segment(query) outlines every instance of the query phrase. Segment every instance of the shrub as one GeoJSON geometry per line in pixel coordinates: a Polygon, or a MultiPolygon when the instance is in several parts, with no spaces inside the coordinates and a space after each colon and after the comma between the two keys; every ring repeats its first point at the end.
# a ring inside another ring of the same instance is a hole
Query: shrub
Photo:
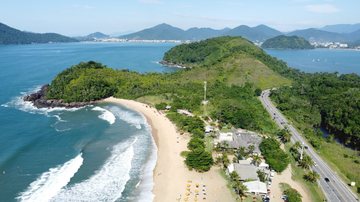
{"type": "Polygon", "coordinates": [[[287,201],[290,202],[300,202],[303,200],[301,199],[302,197],[298,191],[292,188],[289,188],[285,190],[284,193],[287,197],[287,201]]]}
{"type": "Polygon", "coordinates": [[[210,169],[214,162],[211,154],[203,149],[199,149],[199,148],[189,152],[186,158],[185,162],[187,166],[191,169],[195,169],[196,171],[203,172],[210,170],[210,169]]]}

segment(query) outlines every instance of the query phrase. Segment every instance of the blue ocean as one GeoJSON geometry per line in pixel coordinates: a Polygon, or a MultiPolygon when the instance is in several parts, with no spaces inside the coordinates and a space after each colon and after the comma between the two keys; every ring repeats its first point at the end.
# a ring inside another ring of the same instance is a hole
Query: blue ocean
{"type": "Polygon", "coordinates": [[[311,50],[265,50],[267,53],[284,61],[291,67],[310,73],[321,72],[337,72],[341,74],[345,74],[354,73],[360,74],[360,51],[344,49],[315,49],[311,50]]]}
{"type": "Polygon", "coordinates": [[[94,60],[118,69],[129,69],[141,72],[164,72],[175,71],[175,69],[161,66],[157,62],[161,60],[164,53],[176,44],[107,43],[72,43],[70,44],[57,44],[0,46],[0,84],[1,88],[0,103],[0,201],[103,201],[150,201],[152,196],[152,173],[156,160],[156,147],[151,135],[151,131],[143,116],[129,109],[111,104],[103,104],[76,109],[69,109],[55,108],[50,110],[34,108],[31,103],[22,101],[22,96],[31,92],[38,90],[41,85],[51,82],[54,76],[66,68],[82,61],[94,60]]]}
{"type": "MultiPolygon", "coordinates": [[[[151,135],[151,129],[142,115],[123,107],[111,104],[102,104],[75,109],[36,109],[29,103],[22,101],[22,96],[35,91],[42,85],[50,82],[60,72],[66,68],[79,62],[93,60],[118,69],[128,69],[140,72],[171,72],[177,69],[161,66],[157,62],[161,60],[164,53],[177,44],[131,43],[71,43],[67,44],[56,44],[0,46],[0,89],[0,201],[119,201],[151,201],[152,195],[151,190],[153,185],[152,173],[156,160],[156,147],[151,135]]],[[[352,51],[317,50],[299,51],[276,51],[270,50],[270,54],[286,61],[293,67],[309,72],[324,71],[347,73],[353,72],[360,73],[360,52],[352,51]]]]}

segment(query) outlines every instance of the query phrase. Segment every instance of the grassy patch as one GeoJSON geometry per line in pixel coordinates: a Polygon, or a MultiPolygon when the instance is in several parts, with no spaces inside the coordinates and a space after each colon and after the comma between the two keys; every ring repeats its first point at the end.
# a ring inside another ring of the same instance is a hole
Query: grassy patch
{"type": "MultiPolygon", "coordinates": [[[[356,161],[360,162],[360,158],[359,153],[351,149],[345,147],[335,142],[325,142],[324,140],[321,147],[318,152],[333,170],[349,185],[351,181],[355,181],[358,187],[360,183],[360,163],[356,163],[356,161]]],[[[356,194],[356,186],[351,188],[356,194]]]]}
{"type": "Polygon", "coordinates": [[[280,183],[280,190],[283,192],[288,189],[292,187],[288,184],[286,183],[280,183]]]}
{"type": "MultiPolygon", "coordinates": [[[[312,183],[308,182],[303,179],[303,175],[305,174],[305,171],[301,168],[296,165],[296,163],[295,159],[291,156],[290,160],[291,164],[292,172],[292,179],[302,184],[308,194],[309,194],[312,201],[323,201],[325,198],[325,194],[324,196],[323,192],[317,183],[312,183]]],[[[289,152],[290,146],[290,144],[286,144],[285,147],[287,152],[289,152]]]]}
{"type": "Polygon", "coordinates": [[[148,104],[154,106],[157,104],[162,103],[166,103],[171,101],[167,98],[167,96],[165,95],[149,95],[141,97],[140,97],[135,100],[137,101],[148,104]]]}
{"type": "Polygon", "coordinates": [[[209,152],[212,152],[213,150],[213,145],[214,147],[213,142],[213,138],[209,136],[205,136],[204,140],[205,146],[205,150],[209,152]]]}

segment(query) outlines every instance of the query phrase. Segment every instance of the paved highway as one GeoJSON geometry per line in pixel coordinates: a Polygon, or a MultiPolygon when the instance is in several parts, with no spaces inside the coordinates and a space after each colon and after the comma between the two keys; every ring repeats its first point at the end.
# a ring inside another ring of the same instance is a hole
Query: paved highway
{"type": "Polygon", "coordinates": [[[290,132],[292,136],[291,140],[293,143],[297,141],[304,144],[305,148],[307,148],[304,152],[308,154],[313,160],[316,165],[311,168],[315,171],[320,175],[319,185],[320,185],[328,201],[335,202],[354,202],[359,201],[357,197],[350,189],[341,179],[320,157],[313,149],[311,146],[309,146],[305,140],[296,129],[295,129],[272,103],[269,97],[270,93],[270,90],[266,90],[262,92],[261,97],[259,97],[262,103],[273,119],[279,126],[281,128],[287,127],[290,132]]]}

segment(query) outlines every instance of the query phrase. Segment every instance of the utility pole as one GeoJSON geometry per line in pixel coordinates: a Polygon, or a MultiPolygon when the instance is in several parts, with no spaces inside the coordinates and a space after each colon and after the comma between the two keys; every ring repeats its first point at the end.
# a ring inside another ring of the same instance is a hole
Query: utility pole
{"type": "Polygon", "coordinates": [[[207,87],[207,83],[208,82],[204,81],[204,102],[208,101],[206,99],[207,87]]]}
{"type": "Polygon", "coordinates": [[[300,155],[300,160],[304,159],[303,158],[304,147],[304,143],[302,143],[302,145],[300,155]]]}
{"type": "Polygon", "coordinates": [[[202,102],[203,105],[207,105],[208,102],[207,97],[207,83],[208,82],[204,81],[204,98],[202,102]]]}

